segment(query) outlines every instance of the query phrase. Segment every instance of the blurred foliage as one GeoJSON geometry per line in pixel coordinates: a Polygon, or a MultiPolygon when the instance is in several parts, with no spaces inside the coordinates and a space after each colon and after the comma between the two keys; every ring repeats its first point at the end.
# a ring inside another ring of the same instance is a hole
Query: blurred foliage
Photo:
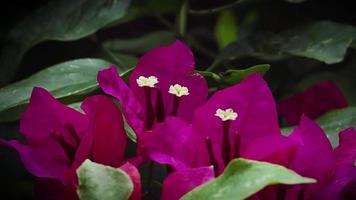
{"type": "MultiPolygon", "coordinates": [[[[208,0],[105,0],[101,1],[89,0],[68,1],[56,0],[47,0],[25,1],[15,0],[2,3],[2,13],[0,34],[1,40],[0,69],[0,111],[0,137],[6,139],[21,138],[18,131],[18,117],[28,101],[31,88],[35,86],[45,87],[63,102],[79,110],[80,102],[88,95],[99,92],[96,81],[96,71],[115,63],[125,80],[141,55],[154,47],[170,43],[178,38],[189,44],[194,53],[198,72],[208,79],[211,92],[238,82],[245,76],[254,71],[263,72],[277,100],[283,97],[302,90],[320,80],[332,79],[341,87],[351,105],[356,105],[356,51],[356,16],[351,2],[331,0],[224,0],[220,1],[208,0]]],[[[33,186],[32,178],[23,168],[16,153],[0,146],[1,167],[0,191],[4,199],[31,199],[33,186]]],[[[343,110],[328,113],[317,121],[326,131],[334,145],[337,144],[337,132],[350,125],[355,126],[355,115],[354,106],[343,110]]],[[[153,197],[147,194],[146,199],[153,197]]],[[[158,181],[155,187],[159,189],[158,181]]],[[[128,133],[132,133],[127,126],[128,133]]]]}

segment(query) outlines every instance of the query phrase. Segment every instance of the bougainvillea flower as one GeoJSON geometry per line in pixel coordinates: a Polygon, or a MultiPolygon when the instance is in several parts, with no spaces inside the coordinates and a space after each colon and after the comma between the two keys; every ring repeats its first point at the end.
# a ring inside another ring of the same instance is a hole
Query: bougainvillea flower
{"type": "MultiPolygon", "coordinates": [[[[64,198],[68,199],[77,198],[75,191],[77,183],[76,170],[84,160],[88,158],[95,162],[116,167],[120,167],[129,174],[135,184],[135,190],[132,196],[139,199],[140,191],[140,186],[138,181],[137,183],[138,172],[135,167],[128,163],[125,164],[124,155],[127,140],[125,132],[123,128],[123,121],[121,113],[114,103],[107,97],[98,95],[87,98],[81,106],[85,114],[68,107],[62,104],[49,94],[45,89],[34,87],[29,104],[22,116],[20,123],[20,131],[25,137],[26,143],[23,144],[15,140],[9,141],[0,140],[0,144],[8,146],[17,150],[24,165],[28,171],[38,178],[40,186],[50,187],[52,191],[61,191],[54,196],[53,192],[44,197],[45,194],[39,194],[45,199],[64,198]]],[[[39,191],[44,191],[45,189],[39,187],[39,191]]]]}
{"type": "Polygon", "coordinates": [[[279,128],[275,103],[272,95],[266,83],[259,74],[253,74],[244,79],[241,83],[217,92],[202,106],[195,111],[192,124],[178,118],[174,117],[167,118],[165,122],[156,126],[151,133],[144,136],[142,143],[149,157],[156,162],[167,165],[173,169],[171,174],[167,177],[163,186],[163,192],[165,199],[177,199],[193,188],[211,179],[203,179],[199,182],[190,180],[192,170],[195,170],[210,166],[209,170],[215,170],[212,173],[214,177],[220,175],[229,161],[237,157],[241,157],[272,162],[280,164],[290,164],[295,148],[295,144],[282,135],[279,128]],[[184,188],[171,196],[167,191],[171,191],[171,185],[175,182],[179,183],[179,188],[184,188]]]}
{"type": "Polygon", "coordinates": [[[318,183],[306,185],[300,185],[289,187],[282,186],[272,188],[267,192],[259,194],[260,199],[274,198],[290,200],[301,199],[307,200],[318,199],[328,200],[349,199],[355,199],[356,195],[356,167],[354,164],[356,157],[356,131],[352,128],[347,129],[340,133],[340,144],[334,151],[324,132],[316,123],[304,116],[302,116],[300,124],[292,133],[289,138],[297,143],[297,149],[294,159],[288,167],[292,169],[303,176],[307,176],[316,179],[318,183]]]}
{"type": "Polygon", "coordinates": [[[318,117],[331,110],[342,108],[348,106],[347,101],[342,92],[333,81],[320,81],[313,85],[305,91],[289,97],[281,101],[278,105],[278,109],[281,114],[289,125],[297,125],[300,119],[303,114],[307,116],[312,119],[316,119],[318,117]]]}
{"type": "Polygon", "coordinates": [[[167,116],[177,116],[190,122],[192,118],[192,113],[194,109],[204,103],[208,93],[208,88],[205,79],[200,75],[194,72],[194,60],[192,52],[186,45],[177,40],[174,44],[153,49],[141,57],[129,78],[128,86],[120,77],[114,67],[100,71],[98,75],[98,81],[103,91],[117,98],[121,104],[126,118],[129,124],[136,133],[139,139],[142,132],[152,129],[157,122],[163,122],[167,116]]]}
{"type": "Polygon", "coordinates": [[[246,78],[241,83],[217,92],[202,106],[196,110],[192,125],[175,118],[168,119],[165,125],[158,126],[148,135],[144,137],[143,144],[147,150],[149,157],[153,160],[162,164],[168,164],[176,170],[188,168],[213,165],[216,175],[220,174],[229,161],[237,157],[241,157],[272,162],[279,164],[285,164],[289,162],[292,153],[294,149],[294,144],[285,137],[281,135],[278,122],[275,104],[271,93],[266,83],[259,74],[253,74],[246,78]]]}

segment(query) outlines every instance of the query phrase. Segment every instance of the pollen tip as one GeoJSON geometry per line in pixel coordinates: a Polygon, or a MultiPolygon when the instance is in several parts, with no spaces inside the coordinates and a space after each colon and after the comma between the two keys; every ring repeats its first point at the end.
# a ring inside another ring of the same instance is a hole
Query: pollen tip
{"type": "Polygon", "coordinates": [[[216,111],[215,116],[219,117],[222,121],[235,120],[238,116],[237,112],[234,112],[234,110],[230,108],[224,110],[219,108],[216,111]]]}
{"type": "Polygon", "coordinates": [[[168,93],[169,92],[171,94],[178,96],[176,97],[188,96],[189,94],[189,89],[187,87],[183,86],[182,86],[179,84],[173,84],[175,85],[170,85],[168,93]]]}
{"type": "Polygon", "coordinates": [[[139,77],[136,81],[139,87],[147,87],[154,88],[157,83],[159,82],[157,77],[155,76],[151,76],[147,77],[143,76],[139,76],[139,77]]]}

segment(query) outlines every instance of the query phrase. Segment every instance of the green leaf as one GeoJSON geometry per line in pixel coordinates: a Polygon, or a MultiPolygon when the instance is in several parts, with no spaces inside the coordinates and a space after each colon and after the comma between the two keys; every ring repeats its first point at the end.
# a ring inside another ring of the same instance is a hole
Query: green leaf
{"type": "Polygon", "coordinates": [[[245,69],[235,70],[236,69],[231,69],[221,73],[217,74],[213,72],[209,71],[202,71],[196,70],[194,71],[198,73],[208,80],[209,84],[212,83],[220,88],[225,87],[236,84],[240,82],[247,76],[253,73],[259,73],[264,74],[270,69],[270,65],[268,64],[259,64],[261,65],[256,65],[245,69]]]}
{"type": "Polygon", "coordinates": [[[189,1],[187,0],[183,0],[179,12],[177,16],[177,22],[176,22],[178,27],[178,31],[177,31],[181,37],[185,37],[186,33],[187,25],[187,19],[189,7],[189,1]]]}
{"type": "Polygon", "coordinates": [[[168,31],[156,31],[137,38],[129,39],[119,39],[109,40],[105,42],[104,43],[104,47],[113,52],[118,52],[123,53],[121,52],[136,54],[141,54],[146,52],[150,50],[155,47],[169,44],[175,41],[175,36],[172,32],[168,31]]]}
{"type": "Polygon", "coordinates": [[[85,59],[80,59],[64,62],[45,69],[23,80],[12,84],[0,89],[0,121],[9,121],[18,119],[19,115],[23,110],[24,106],[28,103],[33,87],[37,86],[46,88],[50,92],[57,98],[71,102],[76,102],[75,97],[86,94],[98,89],[98,85],[96,81],[97,72],[101,69],[112,65],[104,60],[87,58],[85,59]],[[67,98],[73,96],[73,100],[67,98]]]}
{"type": "Polygon", "coordinates": [[[268,64],[262,64],[258,65],[244,69],[238,70],[233,70],[235,69],[228,70],[225,72],[221,73],[222,79],[221,79],[224,83],[228,85],[232,85],[240,82],[247,76],[253,73],[259,73],[264,74],[270,69],[270,65],[268,64]]]}
{"type": "Polygon", "coordinates": [[[214,80],[212,81],[219,82],[219,84],[221,80],[221,76],[213,72],[207,71],[203,71],[195,70],[195,72],[200,74],[201,75],[205,78],[209,80],[214,80]]]}
{"type": "Polygon", "coordinates": [[[233,199],[237,200],[241,199],[245,199],[269,185],[282,184],[290,185],[297,184],[316,183],[314,179],[302,177],[293,171],[279,165],[269,163],[250,160],[239,158],[231,161],[225,169],[222,175],[204,185],[200,186],[183,196],[182,200],[205,199],[205,200],[222,199],[233,199]]]}
{"type": "Polygon", "coordinates": [[[69,41],[79,39],[94,33],[101,28],[123,17],[130,3],[130,0],[105,0],[101,1],[93,0],[80,0],[76,1],[64,0],[54,0],[37,10],[31,15],[26,18],[12,29],[9,33],[6,39],[7,43],[0,58],[0,65],[7,70],[1,72],[0,79],[2,83],[10,79],[16,69],[26,51],[35,45],[43,41],[50,40],[69,41]]]}
{"type": "Polygon", "coordinates": [[[133,184],[129,176],[125,172],[118,168],[115,168],[92,162],[88,159],[83,162],[83,164],[78,168],[77,173],[79,181],[79,184],[77,192],[81,200],[127,200],[131,194],[133,190],[133,184]]]}
{"type": "Polygon", "coordinates": [[[123,115],[124,121],[124,128],[126,132],[126,134],[130,140],[136,143],[137,141],[136,133],[134,131],[127,122],[124,116],[123,115]]]}
{"type": "MultiPolygon", "coordinates": [[[[325,114],[316,120],[316,121],[322,129],[323,129],[331,143],[334,148],[338,146],[339,144],[339,133],[343,130],[350,127],[355,127],[356,129],[356,107],[350,107],[342,109],[341,109],[329,112],[325,114]]],[[[293,129],[295,127],[286,127],[281,129],[284,135],[289,135],[293,129]]]]}
{"type": "Polygon", "coordinates": [[[81,107],[82,102],[74,102],[76,103],[72,103],[68,105],[70,107],[82,113],[85,112],[81,109],[80,105],[81,107]]]}
{"type": "Polygon", "coordinates": [[[330,112],[317,119],[316,121],[326,133],[329,139],[333,146],[334,147],[338,146],[339,142],[339,132],[346,128],[352,127],[356,127],[356,107],[350,107],[346,108],[330,112]]]}
{"type": "Polygon", "coordinates": [[[217,22],[215,26],[215,35],[219,48],[222,49],[232,42],[237,41],[238,37],[239,28],[238,28],[234,13],[232,10],[226,10],[221,12],[217,20],[217,22]]]}
{"type": "Polygon", "coordinates": [[[236,59],[246,56],[253,56],[268,60],[279,59],[289,55],[305,57],[315,59],[330,64],[341,62],[348,48],[356,38],[356,28],[352,26],[328,21],[320,21],[315,23],[285,31],[278,34],[264,34],[252,36],[231,44],[224,48],[216,58],[214,62],[210,68],[214,68],[224,61],[236,59]]]}

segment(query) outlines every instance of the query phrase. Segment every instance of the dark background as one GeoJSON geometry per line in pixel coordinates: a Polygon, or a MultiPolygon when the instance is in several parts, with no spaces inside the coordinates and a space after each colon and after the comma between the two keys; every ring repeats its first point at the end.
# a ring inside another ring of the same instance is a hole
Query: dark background
{"type": "MultiPolygon", "coordinates": [[[[233,8],[238,18],[242,18],[251,10],[258,12],[259,18],[254,31],[264,31],[277,32],[312,21],[321,20],[329,20],[346,24],[356,25],[355,7],[352,0],[307,0],[303,3],[293,4],[280,0],[259,0],[233,8]]],[[[26,53],[15,76],[10,82],[14,82],[23,79],[40,70],[57,63],[76,58],[91,57],[97,57],[99,46],[89,38],[84,38],[79,40],[70,42],[46,41],[34,47],[26,53]]],[[[300,58],[292,58],[287,61],[280,61],[272,62],[273,69],[267,75],[275,96],[279,99],[287,93],[294,92],[297,81],[307,74],[318,73],[321,65],[324,70],[337,70],[352,62],[355,54],[354,50],[349,50],[343,62],[333,65],[327,65],[317,61],[300,58]],[[290,73],[296,75],[291,77],[290,73]]],[[[4,147],[0,147],[0,199],[31,199],[33,195],[33,189],[32,176],[26,172],[19,160],[17,153],[4,147]]],[[[27,1],[14,0],[1,2],[0,11],[1,15],[0,22],[0,38],[1,44],[6,43],[5,36],[12,27],[35,10],[49,1],[43,0],[37,0],[27,1]]],[[[167,28],[153,17],[145,17],[109,29],[99,30],[96,35],[100,42],[113,38],[129,38],[139,36],[151,31],[167,28]]],[[[217,46],[214,41],[213,28],[216,20],[216,14],[211,15],[189,15],[187,32],[195,36],[208,49],[213,52],[217,52],[217,46]]],[[[222,1],[210,0],[190,0],[191,9],[198,10],[213,8],[233,2],[226,0],[222,1]]],[[[21,138],[17,130],[17,122],[0,124],[0,138],[21,138]]],[[[202,69],[211,64],[212,59],[193,48],[198,68],[202,69]]],[[[266,62],[253,58],[245,58],[233,64],[237,66],[250,66],[266,62]]],[[[165,14],[166,19],[173,23],[176,13],[165,14]]]]}

